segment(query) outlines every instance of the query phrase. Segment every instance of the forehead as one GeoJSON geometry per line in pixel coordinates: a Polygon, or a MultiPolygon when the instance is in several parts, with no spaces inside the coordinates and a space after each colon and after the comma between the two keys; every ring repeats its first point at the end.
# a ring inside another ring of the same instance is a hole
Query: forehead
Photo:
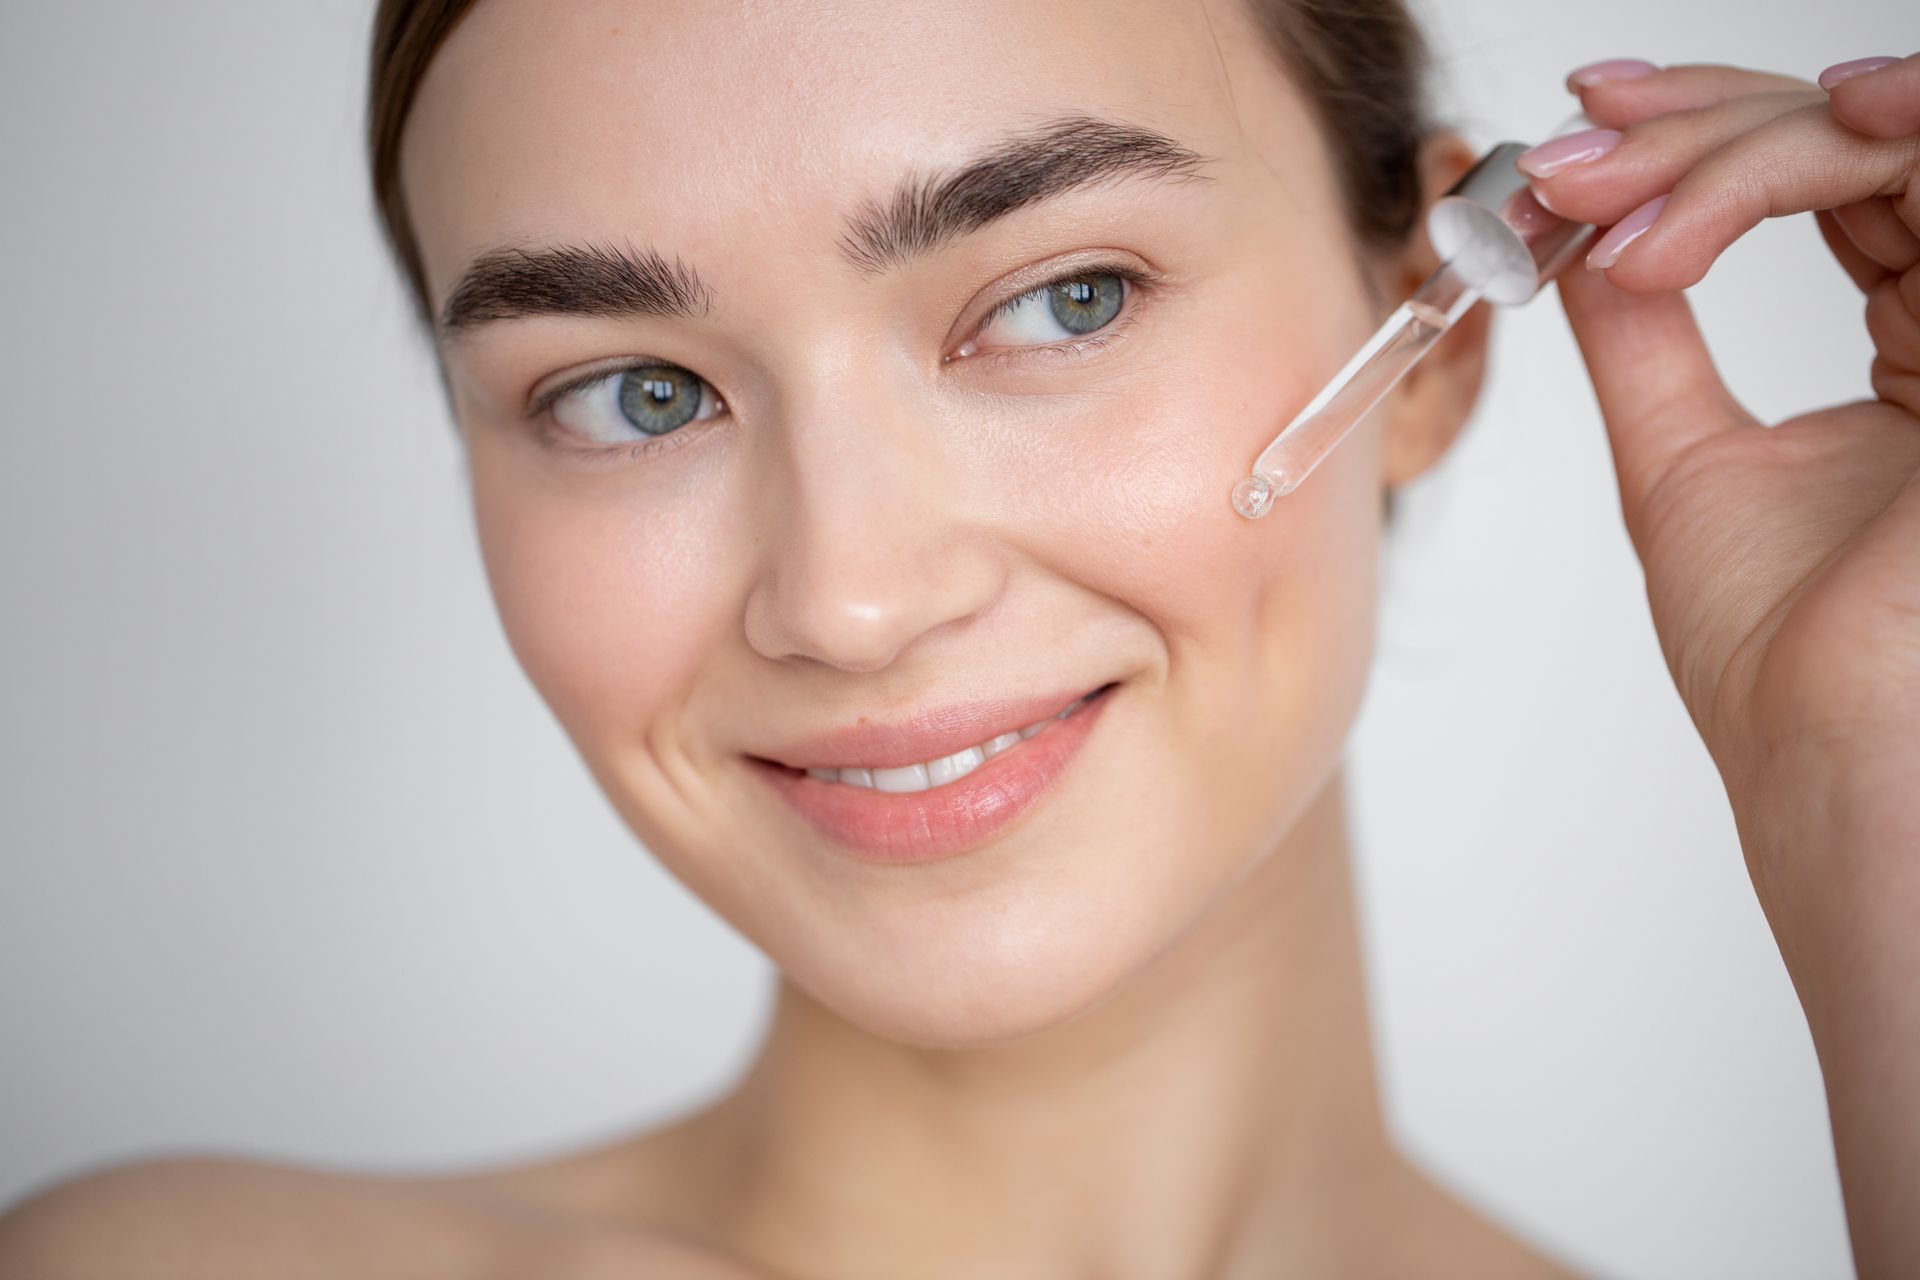
{"type": "Polygon", "coordinates": [[[1074,113],[1149,125],[1211,155],[1227,156],[1247,146],[1234,95],[1278,85],[1237,0],[731,0],[480,0],[435,56],[412,109],[401,151],[403,185],[435,296],[473,254],[503,241],[634,233],[707,260],[776,225],[789,252],[833,253],[832,227],[863,197],[879,197],[909,168],[936,169],[964,161],[987,139],[1074,113]]]}

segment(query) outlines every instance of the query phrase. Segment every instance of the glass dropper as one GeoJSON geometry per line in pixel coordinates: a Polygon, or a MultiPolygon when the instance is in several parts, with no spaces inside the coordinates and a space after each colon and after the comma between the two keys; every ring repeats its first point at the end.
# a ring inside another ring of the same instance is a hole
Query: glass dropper
{"type": "Polygon", "coordinates": [[[1390,315],[1348,363],[1260,454],[1251,474],[1236,485],[1231,496],[1236,510],[1250,519],[1265,515],[1276,498],[1291,492],[1481,296],[1480,290],[1460,277],[1447,262],[1390,315]]]}
{"type": "MultiPolygon", "coordinates": [[[[1527,144],[1506,141],[1493,147],[1427,212],[1426,232],[1443,264],[1386,321],[1308,405],[1260,452],[1251,472],[1231,490],[1234,509],[1251,520],[1267,514],[1277,498],[1293,491],[1478,299],[1512,306],[1530,300],[1583,244],[1593,227],[1558,217],[1539,204],[1515,162],[1527,144]]],[[[1575,113],[1552,136],[1591,125],[1582,113],[1575,113]]]]}

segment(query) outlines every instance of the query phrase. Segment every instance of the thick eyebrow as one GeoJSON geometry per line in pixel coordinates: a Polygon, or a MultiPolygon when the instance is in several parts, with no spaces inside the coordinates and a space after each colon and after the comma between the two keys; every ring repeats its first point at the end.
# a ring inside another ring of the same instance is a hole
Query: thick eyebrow
{"type": "Polygon", "coordinates": [[[491,322],[538,315],[571,315],[591,317],[653,316],[690,319],[708,310],[712,297],[693,269],[676,260],[670,264],[657,253],[609,243],[542,247],[499,247],[480,254],[462,273],[446,301],[439,324],[443,339],[491,322]]]}
{"type": "MultiPolygon", "coordinates": [[[[849,263],[864,275],[882,274],[1019,210],[1073,190],[1125,178],[1179,182],[1211,179],[1199,169],[1211,159],[1150,128],[1077,114],[1003,140],[958,169],[926,175],[909,172],[886,202],[867,201],[848,219],[838,247],[849,263]]],[[[439,326],[443,340],[490,322],[537,315],[694,318],[711,308],[713,294],[690,265],[663,259],[657,252],[611,244],[496,248],[480,254],[462,271],[443,308],[439,326]]]]}
{"type": "Polygon", "coordinates": [[[1210,160],[1153,129],[1078,114],[1001,142],[981,157],[948,174],[921,177],[909,174],[886,204],[869,202],[852,218],[840,244],[843,252],[856,268],[871,275],[884,272],[1022,208],[1073,190],[1125,177],[1170,181],[1212,180],[1198,169],[1210,160]]]}

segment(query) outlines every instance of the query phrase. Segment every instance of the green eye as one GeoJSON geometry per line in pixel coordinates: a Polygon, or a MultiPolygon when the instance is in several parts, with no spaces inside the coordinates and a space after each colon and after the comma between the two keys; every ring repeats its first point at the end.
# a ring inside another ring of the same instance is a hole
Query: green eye
{"type": "Polygon", "coordinates": [[[1100,273],[1089,277],[1056,283],[1047,287],[1050,313],[1056,322],[1073,334],[1085,334],[1105,326],[1117,315],[1124,297],[1124,287],[1119,277],[1108,273],[1100,273]]]}
{"type": "Polygon", "coordinates": [[[1125,306],[1131,275],[1115,270],[1096,270],[1063,277],[1006,300],[989,313],[969,347],[981,345],[998,348],[1042,347],[1090,334],[1111,325],[1125,306]]]}
{"type": "Polygon", "coordinates": [[[626,371],[619,375],[616,388],[616,401],[622,417],[636,428],[649,435],[665,434],[692,420],[699,408],[702,396],[702,380],[685,369],[669,365],[648,365],[626,371]]]}
{"type": "Polygon", "coordinates": [[[717,414],[725,406],[702,378],[683,367],[660,361],[613,371],[590,380],[554,399],[552,409],[554,419],[571,433],[594,445],[631,444],[637,437],[657,437],[670,434],[690,422],[717,414]]]}

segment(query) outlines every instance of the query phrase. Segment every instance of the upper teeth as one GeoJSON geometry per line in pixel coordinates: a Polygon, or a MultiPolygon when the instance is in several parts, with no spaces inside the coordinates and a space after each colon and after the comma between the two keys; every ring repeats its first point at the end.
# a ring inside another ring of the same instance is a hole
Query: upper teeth
{"type": "Polygon", "coordinates": [[[811,777],[831,782],[839,782],[890,792],[908,792],[921,791],[959,779],[995,755],[1040,732],[1052,721],[1065,718],[1081,707],[1087,699],[1082,696],[1057,713],[1019,729],[998,735],[981,744],[926,762],[897,767],[875,767],[809,768],[805,771],[811,777]]]}

